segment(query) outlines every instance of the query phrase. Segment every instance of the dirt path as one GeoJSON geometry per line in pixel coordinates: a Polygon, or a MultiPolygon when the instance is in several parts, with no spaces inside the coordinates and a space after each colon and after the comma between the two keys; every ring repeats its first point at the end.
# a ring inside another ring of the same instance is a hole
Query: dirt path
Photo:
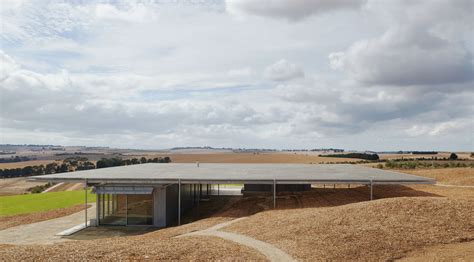
{"type": "MultiPolygon", "coordinates": [[[[36,244],[51,244],[68,240],[55,235],[70,228],[84,223],[85,216],[84,211],[80,211],[71,215],[53,219],[35,223],[8,228],[0,231],[0,244],[11,244],[15,245],[36,244]]],[[[95,210],[96,212],[95,203],[88,210],[88,219],[95,218],[95,210]]]]}
{"type": "Polygon", "coordinates": [[[64,183],[59,183],[55,185],[51,187],[50,187],[40,193],[46,193],[52,191],[53,191],[57,188],[62,186],[64,183]]]}
{"type": "Polygon", "coordinates": [[[196,236],[213,236],[232,241],[242,245],[244,245],[257,250],[267,257],[271,261],[295,261],[293,258],[283,251],[274,246],[270,244],[241,234],[219,231],[221,229],[232,224],[241,220],[246,219],[246,217],[244,217],[221,223],[206,229],[184,234],[177,237],[196,236]]]}

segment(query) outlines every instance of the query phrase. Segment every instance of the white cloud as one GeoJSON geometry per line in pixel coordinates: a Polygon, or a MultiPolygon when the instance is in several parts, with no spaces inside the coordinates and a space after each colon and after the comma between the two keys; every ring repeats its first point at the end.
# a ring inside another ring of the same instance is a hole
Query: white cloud
{"type": "MultiPolygon", "coordinates": [[[[465,41],[469,41],[464,34],[468,32],[473,33],[472,28],[467,25],[473,22],[470,14],[472,10],[472,1],[460,1],[449,4],[443,1],[415,2],[408,1],[406,7],[397,7],[388,16],[396,19],[383,34],[377,37],[360,40],[355,42],[346,50],[342,52],[334,52],[328,55],[331,68],[344,71],[355,80],[368,84],[403,85],[432,85],[463,82],[474,80],[474,73],[472,55],[472,51],[467,48],[465,41]],[[400,20],[406,21],[402,24],[398,23],[400,20]]],[[[379,7],[376,1],[371,3],[373,8],[379,7]]],[[[378,9],[372,11],[377,13],[378,9]]]]}
{"type": "Polygon", "coordinates": [[[295,64],[291,63],[284,59],[282,59],[270,65],[264,70],[264,77],[271,80],[278,81],[284,81],[304,77],[304,72],[301,67],[295,64]]]}
{"type": "MultiPolygon", "coordinates": [[[[105,6],[93,2],[62,1],[30,2],[0,10],[2,22],[1,42],[3,51],[0,55],[1,143],[60,143],[154,148],[193,145],[249,147],[339,147],[359,149],[416,148],[444,148],[469,150],[473,148],[469,125],[459,128],[451,127],[474,116],[472,82],[465,78],[461,66],[472,53],[471,27],[464,25],[467,18],[461,11],[460,4],[448,4],[444,1],[418,2],[369,1],[369,5],[356,12],[332,12],[341,1],[289,2],[270,2],[276,6],[239,20],[215,6],[196,6],[188,2],[168,2],[164,5],[123,1],[105,6]],[[298,23],[283,23],[277,19],[262,19],[261,15],[298,21],[298,23]],[[406,132],[416,125],[419,133],[426,135],[412,136],[406,132]],[[348,73],[342,74],[329,68],[326,62],[329,55],[332,68],[348,73]],[[302,19],[306,16],[330,13],[314,19],[302,19]],[[405,21],[404,26],[397,26],[399,21],[405,21]],[[373,49],[363,49],[364,43],[373,49]]],[[[262,5],[256,1],[247,5],[262,5]]]]}
{"type": "Polygon", "coordinates": [[[298,1],[290,0],[263,0],[259,1],[247,0],[229,0],[226,6],[228,12],[240,16],[247,14],[275,18],[282,18],[290,20],[299,20],[314,15],[344,9],[356,9],[361,7],[366,1],[364,0],[296,0],[298,1]]]}
{"type": "Polygon", "coordinates": [[[248,77],[254,75],[254,71],[249,67],[243,67],[245,68],[233,69],[228,71],[227,74],[228,76],[233,77],[248,77]]]}
{"type": "Polygon", "coordinates": [[[428,135],[429,136],[440,137],[438,136],[444,135],[449,136],[450,134],[458,132],[462,130],[473,130],[474,126],[473,120],[469,118],[460,119],[456,120],[443,122],[439,123],[425,124],[416,124],[412,126],[406,130],[407,135],[415,137],[424,136],[428,135]]]}
{"type": "Polygon", "coordinates": [[[345,71],[353,78],[361,82],[372,84],[405,85],[440,84],[462,82],[472,80],[474,73],[470,53],[460,44],[450,42],[426,33],[423,37],[423,32],[416,35],[410,32],[402,32],[398,30],[390,30],[379,38],[363,40],[357,42],[344,52],[331,53],[329,56],[331,68],[345,71]],[[424,45],[427,43],[432,46],[424,45]]]}

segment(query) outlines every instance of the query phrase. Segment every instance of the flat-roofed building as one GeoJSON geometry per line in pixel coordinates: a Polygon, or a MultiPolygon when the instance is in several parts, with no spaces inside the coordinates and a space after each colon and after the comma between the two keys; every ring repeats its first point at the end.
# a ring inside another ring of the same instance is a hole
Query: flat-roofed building
{"type": "Polygon", "coordinates": [[[245,184],[244,190],[259,191],[269,191],[273,193],[273,201],[275,205],[277,191],[307,190],[312,184],[363,184],[371,187],[382,184],[434,184],[436,180],[428,178],[390,171],[349,164],[197,164],[185,164],[171,163],[165,164],[149,163],[143,164],[115,167],[47,175],[32,177],[31,180],[55,182],[83,182],[88,186],[92,186],[94,191],[97,195],[97,221],[99,225],[151,225],[159,227],[164,227],[180,221],[181,214],[209,195],[211,187],[222,184],[245,184]]]}

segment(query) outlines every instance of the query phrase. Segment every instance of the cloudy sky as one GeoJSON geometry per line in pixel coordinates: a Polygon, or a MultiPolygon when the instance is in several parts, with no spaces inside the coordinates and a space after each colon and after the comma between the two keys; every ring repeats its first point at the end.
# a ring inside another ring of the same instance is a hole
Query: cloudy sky
{"type": "Polygon", "coordinates": [[[205,0],[91,1],[40,1],[1,0],[0,5],[1,34],[0,51],[0,143],[22,143],[76,145],[96,145],[129,148],[165,148],[177,146],[192,146],[290,148],[309,148],[332,147],[363,150],[474,150],[474,24],[472,0],[385,1],[381,0],[237,0],[233,1],[205,0]]]}

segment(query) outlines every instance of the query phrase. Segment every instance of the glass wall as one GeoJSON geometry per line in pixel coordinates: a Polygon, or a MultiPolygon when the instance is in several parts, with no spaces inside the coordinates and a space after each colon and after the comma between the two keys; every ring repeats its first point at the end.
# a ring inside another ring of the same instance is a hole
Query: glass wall
{"type": "Polygon", "coordinates": [[[98,194],[99,205],[98,209],[99,213],[98,216],[100,225],[153,225],[153,194],[139,195],[111,194],[98,194]]]}
{"type": "Polygon", "coordinates": [[[128,213],[127,218],[128,216],[127,225],[152,225],[153,221],[153,203],[152,194],[146,195],[128,195],[128,204],[127,209],[128,213]]]}

